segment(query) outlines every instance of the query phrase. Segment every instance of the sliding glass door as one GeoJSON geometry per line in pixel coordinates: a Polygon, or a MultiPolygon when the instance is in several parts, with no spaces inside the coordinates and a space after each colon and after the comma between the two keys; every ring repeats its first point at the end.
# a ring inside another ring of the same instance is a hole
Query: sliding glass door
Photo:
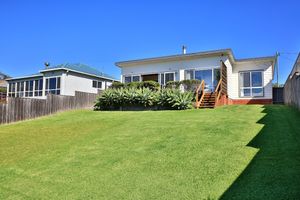
{"type": "Polygon", "coordinates": [[[205,84],[205,90],[208,91],[213,91],[213,77],[212,70],[210,69],[206,70],[195,70],[195,79],[198,80],[202,80],[200,81],[204,80],[205,84]]]}

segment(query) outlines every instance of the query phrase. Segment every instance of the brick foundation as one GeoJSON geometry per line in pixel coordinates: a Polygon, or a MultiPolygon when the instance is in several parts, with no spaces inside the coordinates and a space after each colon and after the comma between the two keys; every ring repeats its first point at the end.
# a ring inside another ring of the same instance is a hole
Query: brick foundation
{"type": "Polygon", "coordinates": [[[271,99],[228,99],[228,105],[239,105],[254,104],[272,104],[273,100],[271,99]]]}

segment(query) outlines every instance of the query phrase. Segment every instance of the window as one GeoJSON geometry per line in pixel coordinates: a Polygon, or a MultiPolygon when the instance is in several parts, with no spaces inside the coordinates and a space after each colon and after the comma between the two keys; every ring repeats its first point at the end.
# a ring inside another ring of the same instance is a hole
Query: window
{"type": "Polygon", "coordinates": [[[9,83],[9,89],[8,96],[11,97],[15,97],[15,91],[16,93],[15,88],[16,90],[15,85],[16,83],[9,83]]]}
{"type": "Polygon", "coordinates": [[[194,70],[185,70],[185,80],[190,80],[194,79],[194,70]]]}
{"type": "Polygon", "coordinates": [[[164,72],[166,73],[162,73],[161,76],[161,85],[164,85],[170,81],[175,81],[175,72],[164,72]]]}
{"type": "Polygon", "coordinates": [[[251,71],[247,72],[240,72],[239,78],[240,88],[240,96],[243,97],[261,97],[264,95],[263,86],[262,71],[251,71]]]}
{"type": "Polygon", "coordinates": [[[45,91],[46,95],[50,93],[53,94],[59,95],[60,93],[60,82],[61,78],[59,77],[54,77],[50,78],[46,78],[46,87],[45,91]]]}
{"type": "Polygon", "coordinates": [[[34,89],[34,96],[42,96],[43,84],[43,79],[37,79],[36,81],[35,79],[35,83],[34,86],[35,84],[34,89]]]}
{"type": "Polygon", "coordinates": [[[17,82],[16,85],[16,95],[14,96],[19,97],[23,97],[24,95],[24,81],[20,81],[22,82],[17,82]]]}
{"type": "Polygon", "coordinates": [[[131,76],[125,76],[124,81],[125,83],[129,83],[133,81],[131,81],[131,76]]]}
{"type": "Polygon", "coordinates": [[[32,97],[33,95],[33,82],[35,81],[31,80],[27,80],[29,81],[25,81],[25,97],[32,97]]]}
{"type": "Polygon", "coordinates": [[[102,87],[102,82],[101,81],[97,81],[93,80],[92,85],[93,88],[97,88],[101,89],[102,87]]]}
{"type": "Polygon", "coordinates": [[[126,83],[135,82],[139,82],[140,80],[140,76],[138,75],[131,75],[133,76],[129,75],[131,76],[124,76],[124,82],[126,83]]]}
{"type": "Polygon", "coordinates": [[[132,79],[133,82],[139,82],[140,80],[140,76],[133,76],[132,79]]]}
{"type": "Polygon", "coordinates": [[[168,83],[170,81],[174,81],[175,79],[175,73],[165,73],[165,83],[168,83]]]}
{"type": "Polygon", "coordinates": [[[93,81],[92,83],[92,87],[97,88],[97,81],[93,81]]]}

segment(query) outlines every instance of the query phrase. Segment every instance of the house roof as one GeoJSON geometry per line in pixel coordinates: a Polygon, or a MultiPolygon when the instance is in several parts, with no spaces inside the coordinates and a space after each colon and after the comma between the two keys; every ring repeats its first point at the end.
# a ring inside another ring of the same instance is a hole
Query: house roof
{"type": "Polygon", "coordinates": [[[113,77],[98,70],[87,65],[81,64],[79,63],[75,64],[65,63],[67,64],[62,64],[54,66],[50,66],[46,69],[42,70],[40,70],[40,73],[33,74],[19,77],[9,78],[5,80],[10,80],[25,79],[35,77],[39,77],[43,76],[43,73],[50,71],[64,70],[68,71],[72,71],[74,72],[83,74],[100,78],[102,78],[115,81],[116,79],[113,77]]]}
{"type": "Polygon", "coordinates": [[[37,73],[35,74],[28,75],[17,77],[9,78],[5,79],[8,81],[13,80],[23,79],[26,79],[34,77],[41,77],[44,75],[41,73],[37,73]]]}
{"type": "MultiPolygon", "coordinates": [[[[6,78],[9,78],[9,76],[8,75],[1,72],[0,70],[0,77],[3,76],[5,80],[6,78]]],[[[1,79],[1,78],[0,79],[1,79]]]]}
{"type": "Polygon", "coordinates": [[[116,80],[115,78],[96,69],[87,65],[79,63],[72,64],[68,63],[64,64],[62,64],[54,66],[49,66],[49,67],[45,69],[40,71],[42,73],[49,71],[60,70],[66,70],[75,72],[83,74],[89,75],[106,79],[112,80],[116,80]]]}
{"type": "Polygon", "coordinates": [[[274,62],[275,60],[275,56],[257,57],[254,58],[236,59],[231,49],[229,48],[225,49],[216,50],[197,52],[193,53],[181,54],[166,56],[157,57],[140,59],[134,60],[130,60],[126,61],[116,62],[115,65],[121,68],[123,67],[136,65],[143,64],[154,63],[158,62],[175,61],[188,60],[188,59],[205,57],[212,56],[222,56],[227,55],[232,62],[234,63],[238,63],[256,61],[270,61],[274,62]]]}
{"type": "Polygon", "coordinates": [[[291,69],[291,73],[290,73],[288,78],[287,79],[287,80],[293,77],[294,75],[299,74],[300,74],[300,53],[299,51],[297,58],[295,62],[292,71],[291,69]]]}

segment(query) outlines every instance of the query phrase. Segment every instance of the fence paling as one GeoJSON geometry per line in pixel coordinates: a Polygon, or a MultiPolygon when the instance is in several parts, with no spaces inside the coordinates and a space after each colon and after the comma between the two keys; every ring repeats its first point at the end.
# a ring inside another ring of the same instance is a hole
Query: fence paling
{"type": "Polygon", "coordinates": [[[294,106],[300,109],[300,77],[298,76],[293,76],[292,78],[287,80],[284,87],[284,102],[285,104],[294,106]]]}
{"type": "Polygon", "coordinates": [[[96,101],[97,94],[94,94],[82,92],[78,92],[76,91],[74,96],[50,95],[48,95],[46,99],[41,99],[19,98],[13,98],[7,97],[7,104],[0,104],[0,124],[9,123],[38,117],[51,114],[60,111],[75,109],[82,108],[91,108],[94,104],[95,99],[96,101]]]}

